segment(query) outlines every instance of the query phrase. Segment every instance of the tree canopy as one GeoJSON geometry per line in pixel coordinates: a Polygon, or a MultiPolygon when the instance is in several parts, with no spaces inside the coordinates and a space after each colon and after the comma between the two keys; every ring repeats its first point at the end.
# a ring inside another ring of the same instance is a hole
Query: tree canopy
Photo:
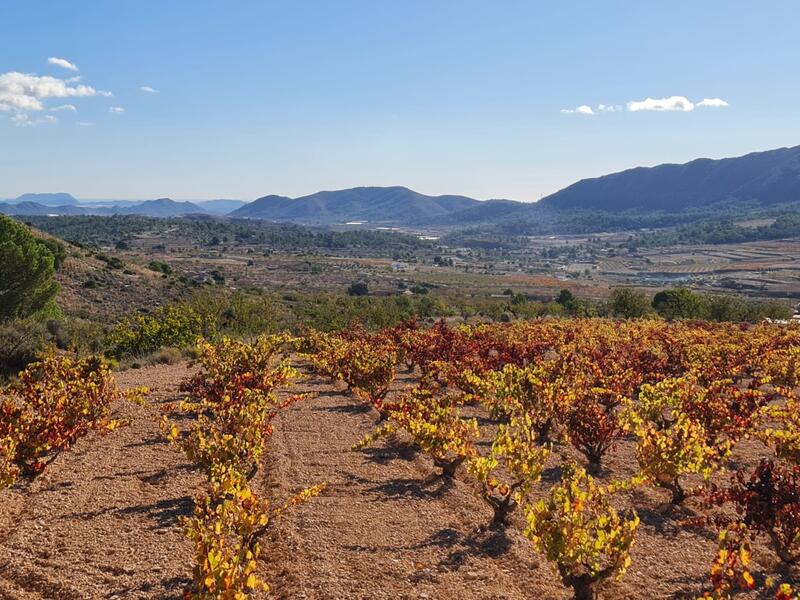
{"type": "Polygon", "coordinates": [[[54,280],[54,271],[55,257],[49,248],[34,237],[28,228],[10,218],[0,215],[0,323],[14,318],[30,316],[45,307],[57,294],[59,286],[54,280]]]}

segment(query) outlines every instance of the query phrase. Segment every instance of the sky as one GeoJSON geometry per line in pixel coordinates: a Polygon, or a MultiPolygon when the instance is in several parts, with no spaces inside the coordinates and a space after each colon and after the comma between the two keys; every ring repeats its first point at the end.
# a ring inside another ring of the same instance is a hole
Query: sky
{"type": "Polygon", "coordinates": [[[249,200],[272,193],[295,197],[317,191],[368,185],[403,185],[424,193],[534,201],[577,180],[642,165],[723,157],[800,144],[800,1],[650,1],[416,0],[154,1],[0,0],[0,199],[28,192],[69,192],[81,199],[230,198],[249,200]]]}

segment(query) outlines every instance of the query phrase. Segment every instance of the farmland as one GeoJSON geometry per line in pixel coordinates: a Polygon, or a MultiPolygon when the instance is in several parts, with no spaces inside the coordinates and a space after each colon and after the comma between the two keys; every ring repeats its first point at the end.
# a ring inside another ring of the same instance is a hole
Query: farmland
{"type": "MultiPolygon", "coordinates": [[[[229,340],[200,346],[198,366],[168,365],[121,373],[116,380],[128,395],[148,393],[143,403],[111,394],[108,418],[100,415],[58,452],[43,445],[23,463],[7,454],[18,483],[2,491],[0,591],[13,597],[163,597],[183,588],[202,597],[224,597],[223,589],[265,598],[416,597],[583,597],[587,584],[604,598],[698,597],[706,593],[785,593],[794,580],[796,473],[797,331],[792,327],[613,322],[589,319],[490,326],[417,328],[413,323],[375,333],[354,327],[340,334],[311,333],[308,338],[264,337],[251,345],[229,340]],[[748,513],[747,500],[737,518],[737,472],[745,481],[767,468],[786,474],[789,495],[771,516],[748,513]],[[612,544],[573,548],[571,558],[535,529],[549,522],[612,544]],[[564,511],[546,500],[568,488],[577,495],[564,511]],[[262,532],[227,526],[246,518],[265,524],[262,532]],[[231,455],[223,430],[246,442],[231,455]],[[715,560],[727,561],[729,548],[740,558],[715,571],[715,560]],[[254,552],[237,561],[238,543],[254,552]],[[746,523],[754,541],[735,533],[746,523]],[[212,511],[206,512],[207,501],[233,512],[212,511]],[[223,561],[208,562],[213,547],[223,561]]],[[[6,390],[13,405],[24,406],[25,387],[6,390]]],[[[61,428],[58,409],[38,435],[61,428]]],[[[61,368],[69,381],[71,364],[45,363],[44,369],[61,368]]]]}

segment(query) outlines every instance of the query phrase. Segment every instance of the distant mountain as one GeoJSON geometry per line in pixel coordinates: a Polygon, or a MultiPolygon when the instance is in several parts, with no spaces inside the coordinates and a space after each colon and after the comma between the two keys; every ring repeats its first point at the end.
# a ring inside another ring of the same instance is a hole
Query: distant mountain
{"type": "Polygon", "coordinates": [[[640,167],[596,178],[581,180],[541,200],[539,206],[561,210],[580,209],[613,212],[629,210],[679,212],[691,209],[704,209],[719,203],[751,203],[767,205],[800,201],[800,146],[748,154],[744,156],[719,160],[699,159],[683,164],[665,164],[649,168],[640,167]]]}
{"type": "Polygon", "coordinates": [[[245,205],[247,203],[241,200],[219,199],[214,200],[200,201],[195,202],[196,205],[211,213],[219,215],[225,215],[245,205]]]}
{"type": "Polygon", "coordinates": [[[0,213],[12,216],[37,216],[60,215],[80,215],[85,214],[80,207],[67,205],[55,207],[47,206],[39,203],[27,201],[21,202],[0,202],[0,213]]]}
{"type": "Polygon", "coordinates": [[[287,221],[306,224],[323,225],[355,221],[363,221],[371,224],[382,223],[403,224],[442,216],[476,206],[480,201],[462,196],[427,196],[404,187],[360,187],[335,191],[324,191],[295,199],[272,195],[261,198],[230,213],[232,217],[263,219],[275,221],[287,221]]]}
{"type": "Polygon", "coordinates": [[[8,202],[0,203],[0,212],[9,215],[17,216],[76,215],[98,215],[102,216],[125,215],[138,215],[163,218],[193,215],[209,215],[210,213],[198,205],[190,202],[177,202],[167,198],[144,201],[129,206],[113,204],[104,206],[88,204],[76,205],[50,206],[28,201],[17,203],[8,202]]]}
{"type": "Polygon", "coordinates": [[[62,193],[30,193],[22,194],[10,202],[17,204],[21,203],[30,202],[46,206],[55,206],[78,205],[79,201],[70,194],[61,192],[62,193]]]}
{"type": "Polygon", "coordinates": [[[166,198],[154,200],[146,201],[130,207],[112,209],[114,214],[129,215],[139,215],[155,217],[169,217],[184,216],[194,214],[205,214],[208,212],[196,204],[189,202],[181,202],[166,198]]]}
{"type": "Polygon", "coordinates": [[[457,195],[428,196],[404,187],[362,187],[333,191],[323,191],[294,199],[276,195],[265,196],[248,204],[226,199],[192,202],[177,202],[166,198],[141,202],[119,201],[80,203],[68,194],[26,194],[13,201],[0,204],[0,212],[15,215],[89,214],[96,215],[142,215],[156,217],[204,216],[211,219],[222,216],[324,226],[357,221],[370,226],[385,225],[450,229],[472,229],[502,235],[520,235],[628,230],[649,227],[667,227],[693,219],[738,216],[778,205],[794,203],[794,208],[800,211],[800,145],[719,160],[699,159],[683,164],[665,164],[649,168],[641,167],[577,182],[535,203],[524,203],[507,200],[480,201],[457,195]]]}

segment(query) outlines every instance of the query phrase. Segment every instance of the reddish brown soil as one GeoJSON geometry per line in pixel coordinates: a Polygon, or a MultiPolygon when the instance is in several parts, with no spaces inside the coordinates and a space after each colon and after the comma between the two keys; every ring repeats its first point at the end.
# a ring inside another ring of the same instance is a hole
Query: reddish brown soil
{"type": "Polygon", "coordinates": [[[119,404],[115,416],[132,419],[130,425],[104,436],[92,435],[78,441],[71,451],[63,453],[30,485],[0,492],[0,598],[69,600],[83,598],[175,598],[189,575],[187,558],[191,556],[191,544],[183,535],[177,516],[192,511],[192,495],[202,487],[204,476],[162,440],[157,423],[158,405],[175,397],[179,380],[188,374],[185,364],[127,371],[116,377],[122,386],[149,385],[151,392],[148,405],[119,404]]]}
{"type": "MultiPolygon", "coordinates": [[[[364,451],[351,451],[351,446],[374,427],[376,416],[340,390],[312,376],[291,391],[314,392],[317,396],[293,405],[277,418],[266,466],[253,485],[278,504],[308,485],[328,483],[323,495],[285,513],[263,544],[262,576],[272,584],[272,590],[262,598],[351,599],[565,599],[571,597],[547,563],[522,535],[523,520],[519,514],[506,532],[481,529],[492,515],[463,472],[449,485],[440,479],[430,460],[397,438],[387,439],[364,451]]],[[[204,477],[177,451],[162,440],[156,418],[164,403],[177,399],[177,385],[189,372],[184,364],[127,371],[117,375],[121,386],[148,385],[152,390],[146,406],[119,405],[118,416],[132,419],[130,425],[106,436],[90,435],[59,456],[33,484],[0,491],[0,598],[18,599],[147,598],[179,598],[191,574],[191,543],[184,537],[178,517],[192,513],[192,497],[203,489],[204,477]]],[[[689,529],[679,522],[699,506],[695,500],[688,501],[688,512],[671,513],[663,509],[667,494],[649,488],[620,499],[621,505],[634,502],[642,520],[629,572],[621,581],[604,587],[601,598],[691,598],[706,590],[707,571],[716,549],[715,532],[689,529]]],[[[609,476],[631,474],[635,465],[631,445],[626,443],[608,460],[609,476]]],[[[760,544],[754,553],[757,580],[775,571],[775,556],[760,544]]],[[[542,495],[558,476],[555,466],[564,448],[558,447],[537,493],[542,495]]],[[[740,449],[738,459],[751,463],[763,449],[749,442],[740,449]]],[[[411,383],[404,375],[396,387],[411,383]]]]}

